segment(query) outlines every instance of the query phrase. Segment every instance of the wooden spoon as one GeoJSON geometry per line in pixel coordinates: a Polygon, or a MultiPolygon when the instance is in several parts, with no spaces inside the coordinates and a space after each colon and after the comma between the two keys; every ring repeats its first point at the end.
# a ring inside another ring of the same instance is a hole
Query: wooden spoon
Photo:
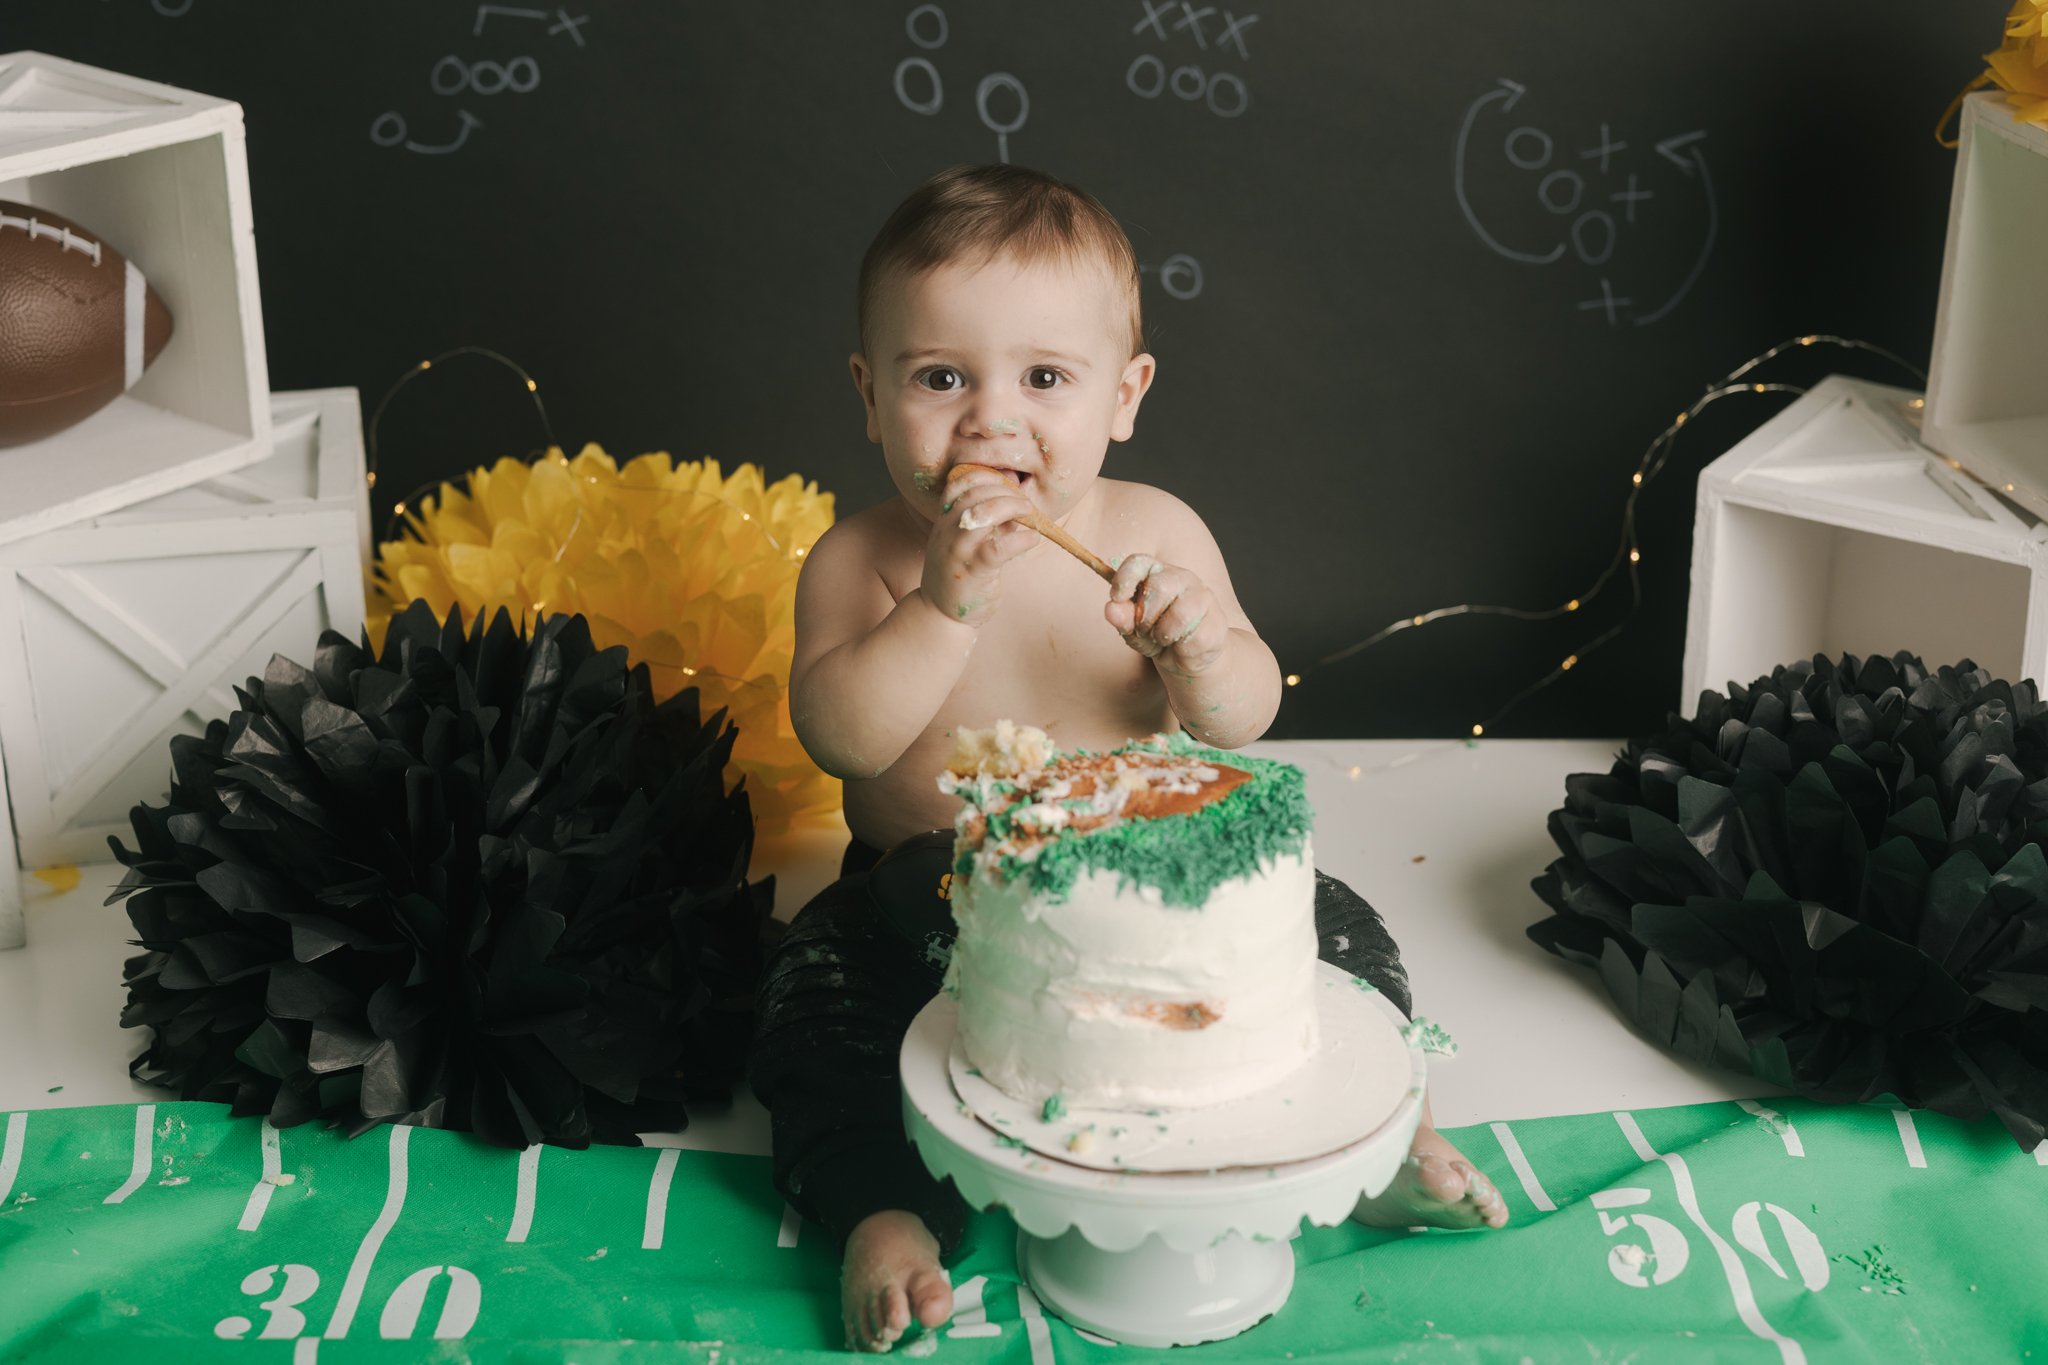
{"type": "MultiPolygon", "coordinates": [[[[1030,513],[1019,520],[1073,556],[1106,581],[1114,581],[1115,570],[1105,561],[1082,545],[1054,521],[1034,505],[1030,513]]],[[[1015,483],[1015,478],[1009,471],[985,465],[965,463],[955,466],[953,474],[969,470],[985,470],[1001,475],[1015,483]]]]}

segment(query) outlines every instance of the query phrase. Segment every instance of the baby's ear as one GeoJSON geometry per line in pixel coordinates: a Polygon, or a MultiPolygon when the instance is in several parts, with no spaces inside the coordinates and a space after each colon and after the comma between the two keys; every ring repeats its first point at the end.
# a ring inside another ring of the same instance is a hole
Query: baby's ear
{"type": "Polygon", "coordinates": [[[880,444],[881,438],[874,393],[874,374],[868,366],[863,353],[856,351],[849,356],[849,363],[853,381],[862,398],[866,414],[866,435],[869,442],[880,444]]]}
{"type": "Polygon", "coordinates": [[[1119,383],[1116,408],[1109,435],[1115,441],[1127,441],[1133,434],[1137,411],[1156,374],[1156,359],[1148,353],[1139,353],[1128,362],[1119,383]]]}

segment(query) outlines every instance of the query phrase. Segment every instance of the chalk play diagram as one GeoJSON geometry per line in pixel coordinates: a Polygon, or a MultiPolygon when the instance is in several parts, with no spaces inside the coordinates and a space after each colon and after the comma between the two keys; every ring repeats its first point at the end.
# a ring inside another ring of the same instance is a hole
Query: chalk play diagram
{"type": "MultiPolygon", "coordinates": [[[[381,1128],[353,1141],[311,1125],[281,1131],[213,1104],[171,1103],[8,1113],[0,1165],[0,1358],[28,1361],[359,1360],[803,1362],[838,1354],[837,1254],[815,1227],[802,1227],[771,1190],[766,1158],[667,1148],[497,1149],[443,1130],[381,1128]]],[[[1352,1225],[1302,1232],[1295,1293],[1277,1317],[1233,1340],[1181,1351],[1191,1360],[1436,1359],[1807,1361],[2015,1358],[2048,1343],[2037,1274],[2048,1253],[2048,1164],[2018,1149],[1996,1123],[1775,1100],[1476,1125],[1450,1134],[1507,1193],[1514,1221],[1504,1234],[1384,1233],[1352,1225]]],[[[954,1276],[958,1308],[950,1326],[898,1349],[963,1362],[1125,1361],[1155,1354],[1087,1338],[1046,1313],[1017,1278],[1007,1217],[979,1216],[954,1276]]]]}

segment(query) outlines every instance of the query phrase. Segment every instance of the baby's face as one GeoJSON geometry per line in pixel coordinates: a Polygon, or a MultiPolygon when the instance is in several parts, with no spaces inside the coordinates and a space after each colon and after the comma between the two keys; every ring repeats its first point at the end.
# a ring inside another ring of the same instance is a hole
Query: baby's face
{"type": "Polygon", "coordinates": [[[869,332],[873,353],[852,356],[853,375],[866,403],[868,437],[882,445],[892,479],[905,500],[929,521],[940,515],[947,472],[963,462],[994,466],[1017,473],[1025,495],[1055,518],[1081,502],[1101,468],[1108,441],[1129,439],[1139,403],[1153,376],[1152,356],[1130,356],[1124,301],[1102,268],[1092,265],[1029,264],[1004,255],[984,264],[950,264],[918,276],[889,278],[877,297],[869,332]]]}

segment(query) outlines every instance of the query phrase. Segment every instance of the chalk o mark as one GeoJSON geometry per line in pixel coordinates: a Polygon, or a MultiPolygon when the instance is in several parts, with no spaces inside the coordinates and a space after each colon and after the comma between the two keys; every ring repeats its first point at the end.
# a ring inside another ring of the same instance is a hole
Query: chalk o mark
{"type": "Polygon", "coordinates": [[[1198,261],[1189,255],[1178,253],[1168,258],[1161,268],[1159,277],[1161,286],[1171,297],[1181,300],[1191,300],[1200,294],[1204,280],[1202,269],[1198,261]]]}
{"type": "Polygon", "coordinates": [[[1593,210],[1582,215],[1574,221],[1571,230],[1572,243],[1581,260],[1589,265],[1601,265],[1611,258],[1617,243],[1617,228],[1611,215],[1603,211],[1593,210]],[[1587,227],[1596,223],[1605,236],[1597,252],[1587,245],[1587,227]]]}
{"type": "Polygon", "coordinates": [[[1207,88],[1207,81],[1200,67],[1192,65],[1184,65],[1174,70],[1170,82],[1170,86],[1174,94],[1183,100],[1192,101],[1202,98],[1207,88]],[[1192,77],[1192,85],[1185,81],[1183,77],[1192,77]]]}
{"type": "Polygon", "coordinates": [[[1008,73],[996,72],[985,76],[978,85],[976,95],[977,112],[984,126],[998,135],[998,160],[1004,163],[1009,162],[1008,136],[1024,127],[1029,115],[1029,96],[1022,82],[1008,73]],[[1008,123],[998,123],[991,112],[991,97],[1001,90],[1013,91],[1018,103],[1014,120],[1008,123]]]}
{"type": "Polygon", "coordinates": [[[387,111],[375,120],[370,131],[371,138],[378,146],[389,147],[397,145],[406,139],[407,131],[405,119],[394,111],[387,111]]]}
{"type": "Polygon", "coordinates": [[[1511,164],[1523,170],[1538,170],[1549,164],[1554,151],[1554,143],[1548,134],[1537,128],[1523,125],[1511,131],[1504,140],[1504,152],[1511,164]],[[1521,154],[1517,149],[1521,142],[1534,139],[1540,150],[1533,154],[1521,154]]]}
{"type": "Polygon", "coordinates": [[[1562,215],[1573,212],[1582,200],[1586,184],[1582,177],[1570,170],[1560,170],[1549,173],[1538,186],[1538,198],[1551,213],[1562,215]],[[1569,196],[1568,201],[1557,203],[1552,188],[1561,183],[1565,185],[1569,196]]]}
{"type": "Polygon", "coordinates": [[[943,103],[943,89],[941,77],[935,66],[925,57],[908,57],[897,65],[894,81],[895,93],[905,107],[918,114],[931,115],[939,112],[943,103]],[[914,100],[908,92],[906,74],[913,69],[921,70],[930,84],[930,94],[925,100],[914,100]]]}
{"type": "Polygon", "coordinates": [[[905,22],[906,34],[913,43],[926,50],[937,50],[947,42],[949,34],[948,22],[944,11],[936,4],[927,3],[910,10],[905,22]],[[919,32],[919,19],[927,14],[937,21],[937,36],[928,39],[919,32]]]}
{"type": "Polygon", "coordinates": [[[1243,114],[1250,102],[1248,89],[1243,81],[1234,73],[1218,73],[1209,83],[1207,101],[1211,111],[1220,117],[1233,118],[1243,114]],[[1218,100],[1217,93],[1227,83],[1236,90],[1236,100],[1234,106],[1226,109],[1218,100]]]}
{"type": "Polygon", "coordinates": [[[1147,53],[1137,57],[1127,69],[1126,76],[1127,87],[1142,98],[1151,99],[1157,98],[1164,90],[1167,78],[1164,62],[1155,55],[1147,53]],[[1138,73],[1142,70],[1148,71],[1151,78],[1149,89],[1142,87],[1138,73]]]}

